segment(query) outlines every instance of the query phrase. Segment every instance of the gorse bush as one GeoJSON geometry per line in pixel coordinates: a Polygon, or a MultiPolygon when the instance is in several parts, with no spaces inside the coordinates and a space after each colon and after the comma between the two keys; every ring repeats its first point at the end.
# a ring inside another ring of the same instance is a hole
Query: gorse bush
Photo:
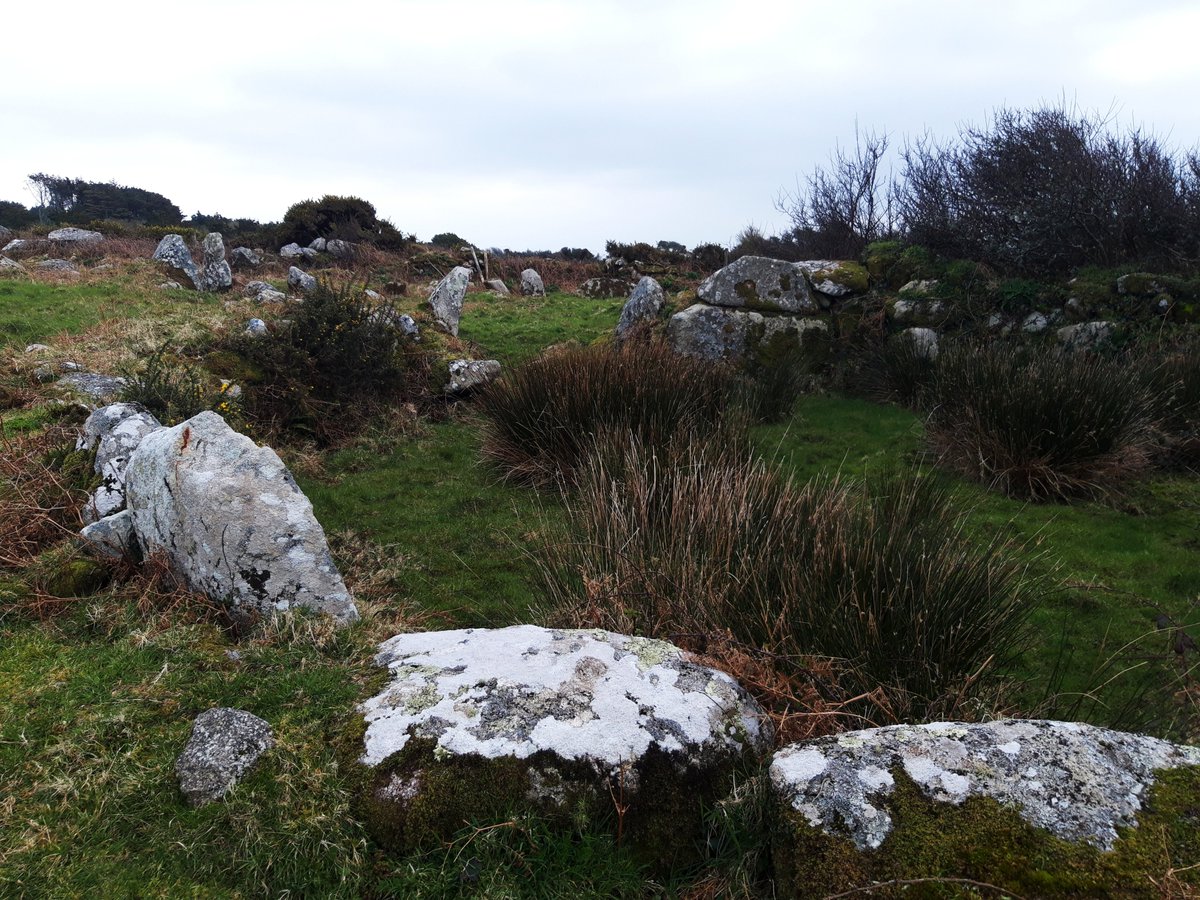
{"type": "Polygon", "coordinates": [[[216,411],[235,425],[241,416],[241,404],[239,398],[229,393],[229,384],[222,381],[200,366],[175,357],[166,344],[151,353],[141,365],[124,371],[126,382],[120,394],[120,400],[139,403],[165,425],[172,426],[206,410],[216,411]]]}
{"type": "Polygon", "coordinates": [[[995,344],[951,347],[942,353],[926,392],[928,437],[941,464],[1012,496],[1040,501],[1095,495],[1150,463],[1155,440],[1156,400],[1152,387],[1134,364],[1089,353],[995,344]]]}
{"type": "Polygon", "coordinates": [[[322,284],[299,304],[266,337],[238,334],[219,347],[221,364],[240,372],[247,384],[244,405],[248,417],[260,427],[281,435],[290,433],[328,443],[357,430],[386,404],[423,390],[429,362],[389,324],[394,313],[391,307],[375,307],[361,298],[361,291],[348,286],[338,289],[322,284]]]}
{"type": "Polygon", "coordinates": [[[535,484],[569,483],[598,437],[610,431],[630,432],[651,447],[723,433],[732,441],[740,434],[739,382],[727,368],[679,355],[662,343],[637,341],[618,348],[602,347],[573,348],[542,356],[518,367],[480,393],[476,404],[485,419],[483,453],[508,479],[535,484]]]}
{"type": "Polygon", "coordinates": [[[568,538],[547,543],[541,560],[547,595],[560,616],[575,624],[650,635],[705,650],[707,641],[727,636],[758,654],[766,654],[781,676],[803,678],[812,657],[831,658],[837,678],[821,689],[829,701],[857,700],[857,711],[875,722],[965,713],[960,703],[982,687],[976,675],[1018,649],[1025,619],[1044,587],[1009,546],[965,534],[962,514],[952,498],[930,480],[895,474],[867,484],[822,479],[798,486],[746,451],[707,445],[662,450],[625,435],[618,446],[592,456],[580,471],[578,489],[568,505],[568,538]]]}

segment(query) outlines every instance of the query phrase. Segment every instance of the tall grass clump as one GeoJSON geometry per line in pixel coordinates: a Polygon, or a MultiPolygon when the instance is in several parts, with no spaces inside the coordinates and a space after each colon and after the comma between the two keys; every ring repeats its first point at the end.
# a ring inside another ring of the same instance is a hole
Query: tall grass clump
{"type": "Polygon", "coordinates": [[[1153,341],[1138,350],[1134,359],[1143,369],[1157,406],[1157,415],[1162,441],[1160,461],[1169,466],[1200,470],[1200,334],[1192,333],[1153,341]]]}
{"type": "Polygon", "coordinates": [[[1155,440],[1156,401],[1152,387],[1131,363],[1094,354],[993,344],[984,346],[949,348],[940,356],[936,372],[927,389],[927,433],[941,464],[1011,496],[1036,501],[1059,501],[1081,496],[1095,496],[1149,464],[1155,440]]]}
{"type": "Polygon", "coordinates": [[[937,354],[902,332],[877,345],[860,351],[849,380],[849,385],[853,391],[879,403],[893,403],[915,410],[921,409],[924,402],[926,389],[933,377],[937,362],[937,354]]]}
{"type": "Polygon", "coordinates": [[[599,435],[612,431],[631,433],[648,446],[664,446],[682,440],[707,438],[718,432],[735,441],[743,431],[739,426],[739,383],[727,368],[674,353],[667,345],[656,342],[635,342],[618,347],[574,347],[528,361],[485,389],[478,398],[478,408],[484,418],[483,455],[509,480],[538,485],[574,482],[575,473],[599,435]]]}
{"type": "MultiPolygon", "coordinates": [[[[999,539],[978,540],[966,533],[963,515],[946,491],[927,479],[898,473],[867,483],[822,478],[799,486],[745,451],[704,445],[663,452],[627,435],[623,450],[594,454],[580,470],[578,488],[567,506],[568,539],[547,543],[540,568],[551,607],[572,624],[655,636],[705,652],[727,640],[772,670],[752,681],[791,680],[794,686],[808,679],[815,659],[835,674],[818,685],[822,701],[850,706],[874,724],[940,715],[967,715],[962,702],[979,691],[982,673],[1017,651],[1026,617],[1045,587],[1014,550],[999,539]]],[[[805,687],[774,695],[803,696],[805,687]]]]}

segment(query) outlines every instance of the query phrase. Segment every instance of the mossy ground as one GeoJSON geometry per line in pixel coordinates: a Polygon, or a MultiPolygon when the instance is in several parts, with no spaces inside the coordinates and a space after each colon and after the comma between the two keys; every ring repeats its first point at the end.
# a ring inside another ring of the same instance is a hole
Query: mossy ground
{"type": "Polygon", "coordinates": [[[893,829],[878,850],[859,852],[847,838],[828,835],[809,826],[804,817],[787,807],[777,809],[773,840],[777,884],[781,897],[823,897],[866,884],[882,883],[873,896],[927,898],[978,896],[978,887],[967,884],[969,880],[1023,897],[1052,898],[1075,897],[1159,898],[1167,895],[1170,879],[1181,897],[1189,887],[1200,891],[1200,870],[1193,865],[1200,857],[1200,769],[1184,769],[1165,774],[1149,793],[1137,828],[1123,830],[1111,853],[1059,839],[1024,822],[1017,812],[986,798],[972,798],[958,806],[928,800],[902,770],[895,771],[896,791],[885,803],[893,819],[893,829]]]}
{"type": "MultiPolygon", "coordinates": [[[[187,608],[158,609],[124,582],[73,588],[62,612],[49,622],[11,612],[0,616],[0,895],[221,896],[296,895],[430,897],[453,896],[637,896],[685,887],[704,872],[655,882],[607,829],[578,828],[563,835],[530,818],[470,823],[446,846],[402,857],[383,853],[350,809],[355,783],[344,762],[354,703],[378,689],[380,674],[369,664],[375,642],[402,629],[527,622],[537,602],[536,568],[530,554],[561,515],[555,496],[508,487],[478,461],[478,429],[466,404],[440,421],[380,429],[331,451],[284,450],[328,533],[344,570],[388,568],[386,584],[374,592],[366,622],[335,635],[304,617],[266,624],[244,635],[187,608]],[[244,708],[271,721],[280,747],[222,804],[190,811],[178,793],[171,767],[196,712],[220,703],[244,708]]],[[[1200,488],[1193,475],[1156,476],[1109,501],[1066,506],[1025,506],[953,480],[976,529],[1034,539],[1044,556],[1036,565],[1058,566],[1068,586],[1036,615],[1032,647],[1014,670],[1013,705],[1041,713],[1049,677],[1058,672],[1059,712],[1180,736],[1198,723],[1179,687],[1180,666],[1153,620],[1160,611],[1189,626],[1200,620],[1200,579],[1194,562],[1200,530],[1200,488]],[[1118,690],[1072,710],[1073,696],[1097,683],[1095,670],[1111,655],[1118,690]]],[[[5,440],[42,428],[58,415],[32,377],[28,341],[51,343],[50,359],[73,358],[102,372],[172,339],[178,347],[194,345],[262,310],[244,301],[227,311],[222,297],[156,290],[162,274],[139,262],[71,283],[36,278],[0,280],[0,331],[13,363],[2,382],[35,396],[0,414],[5,440]]],[[[755,431],[758,448],[800,478],[837,469],[849,475],[921,461],[921,424],[906,410],[820,394],[803,399],[787,421],[755,431]]],[[[622,304],[553,294],[545,299],[472,294],[463,313],[462,338],[509,365],[562,340],[594,341],[612,330],[622,304]]],[[[31,572],[0,570],[0,602],[19,607],[31,572]]],[[[39,560],[48,576],[81,560],[72,552],[39,560]]],[[[895,259],[919,274],[925,261],[895,259]]]]}

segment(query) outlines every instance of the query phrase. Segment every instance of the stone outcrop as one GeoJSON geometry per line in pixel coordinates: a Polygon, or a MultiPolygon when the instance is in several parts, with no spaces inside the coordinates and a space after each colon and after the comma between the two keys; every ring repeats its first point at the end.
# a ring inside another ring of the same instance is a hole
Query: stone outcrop
{"type": "Polygon", "coordinates": [[[221,799],[252,769],[263,754],[274,746],[274,737],[269,724],[259,717],[241,710],[225,708],[204,710],[195,720],[187,744],[174,764],[181,791],[192,806],[201,806],[221,799]]]}
{"type": "Polygon", "coordinates": [[[52,242],[59,243],[94,243],[104,240],[103,235],[99,232],[73,227],[65,227],[48,232],[47,239],[52,242]]]}
{"type": "MultiPolygon", "coordinates": [[[[317,289],[317,281],[315,277],[307,273],[295,266],[291,266],[288,271],[287,278],[287,283],[290,289],[303,293],[309,293],[317,289]]],[[[262,298],[262,292],[258,296],[262,298]]]]}
{"type": "MultiPolygon", "coordinates": [[[[1108,896],[1100,886],[1107,877],[1126,887],[1117,861],[1127,846],[1121,834],[1137,830],[1142,817],[1152,811],[1151,792],[1162,778],[1178,776],[1190,785],[1182,790],[1194,798],[1200,783],[1200,749],[1073,722],[1004,720],[980,724],[946,722],[855,731],[792,745],[774,754],[769,773],[777,811],[771,828],[781,896],[821,896],[839,887],[889,878],[929,874],[903,848],[917,840],[926,860],[937,860],[937,876],[968,876],[1007,887],[1024,896],[1108,896]],[[1075,872],[1049,861],[1052,852],[1071,852],[1075,872]],[[1079,849],[1050,851],[1054,840],[1079,849]],[[1110,863],[1098,862],[1101,855],[1112,853],[1110,863]],[[1088,859],[1097,871],[1085,876],[1088,859]],[[1039,841],[1048,856],[1039,859],[1039,841]],[[813,875],[829,880],[814,885],[813,875]]],[[[1169,836],[1154,829],[1155,854],[1168,851],[1169,836]]]]}
{"type": "Polygon", "coordinates": [[[786,313],[815,313],[819,307],[812,297],[805,275],[795,264],[763,257],[747,256],[742,257],[705,279],[698,288],[698,297],[702,302],[714,306],[786,313]]]}
{"type": "Polygon", "coordinates": [[[436,322],[451,335],[457,336],[465,296],[471,277],[471,269],[457,265],[434,288],[428,301],[436,322]]]}
{"type": "MultiPolygon", "coordinates": [[[[677,835],[691,848],[703,805],[722,795],[735,764],[757,756],[770,744],[770,729],[753,699],[728,675],[690,661],[681,649],[664,642],[601,631],[551,630],[526,625],[499,629],[472,629],[399,635],[383,643],[375,662],[390,669],[391,681],[382,692],[359,706],[367,725],[361,762],[374,770],[364,805],[371,823],[385,842],[406,846],[439,837],[431,822],[451,824],[496,812],[514,803],[533,807],[550,819],[610,810],[614,795],[628,805],[624,832],[636,847],[639,828],[677,835]]],[[[647,852],[668,853],[662,841],[647,852]]]]}
{"type": "Polygon", "coordinates": [[[672,316],[668,323],[668,339],[675,352],[710,360],[746,360],[794,345],[819,358],[828,353],[829,325],[822,319],[796,316],[768,315],[759,312],[698,303],[672,316]]]}
{"type": "Polygon", "coordinates": [[[665,299],[663,289],[655,279],[649,276],[644,276],[639,280],[622,309],[620,317],[615,329],[615,336],[618,341],[623,341],[638,323],[645,322],[654,322],[658,317],[665,299]]]}
{"type": "Polygon", "coordinates": [[[521,291],[524,296],[545,296],[546,292],[545,286],[539,273],[535,270],[531,268],[527,268],[520,273],[520,283],[521,291]]]}
{"type": "Polygon", "coordinates": [[[125,469],[126,496],[139,544],[146,553],[161,552],[191,588],[237,607],[262,612],[300,607],[326,613],[344,623],[358,618],[356,607],[332,560],[323,530],[313,515],[312,506],[275,452],[236,432],[216,413],[206,411],[174,427],[161,429],[144,437],[125,469]]]}

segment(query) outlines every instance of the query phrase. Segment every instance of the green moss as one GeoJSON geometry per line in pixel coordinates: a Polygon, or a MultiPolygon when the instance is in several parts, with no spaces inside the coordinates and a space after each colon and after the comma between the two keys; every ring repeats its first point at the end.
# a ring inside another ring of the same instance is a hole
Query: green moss
{"type": "Polygon", "coordinates": [[[392,852],[413,853],[450,841],[467,823],[480,826],[532,815],[561,833],[579,829],[606,830],[618,837],[638,862],[665,873],[697,863],[704,858],[704,809],[725,796],[749,761],[731,759],[717,771],[695,768],[680,773],[672,755],[652,750],[630,768],[606,781],[600,780],[588,761],[571,762],[544,751],[523,759],[508,757],[495,759],[441,752],[432,739],[413,737],[405,747],[373,770],[360,766],[356,811],[380,845],[392,852]]]}
{"type": "MultiPolygon", "coordinates": [[[[848,839],[823,833],[790,808],[777,809],[773,848],[779,894],[783,897],[818,897],[871,883],[905,879],[965,878],[990,884],[1026,897],[1160,897],[1161,892],[1151,879],[1162,880],[1170,869],[1180,870],[1200,859],[1200,768],[1166,772],[1150,792],[1137,828],[1124,829],[1112,852],[1102,852],[1089,845],[1065,841],[1025,822],[1015,810],[978,796],[958,806],[928,800],[900,768],[893,772],[897,788],[886,804],[893,819],[893,829],[878,850],[859,852],[848,839]]],[[[904,889],[903,897],[962,896],[964,892],[947,883],[929,882],[904,889]]],[[[1177,873],[1187,884],[1200,885],[1200,870],[1177,873]]]]}
{"type": "Polygon", "coordinates": [[[851,261],[843,261],[829,268],[815,270],[809,274],[814,285],[827,281],[845,288],[854,293],[863,293],[867,291],[870,283],[870,279],[867,267],[859,263],[851,261]]]}
{"type": "Polygon", "coordinates": [[[81,556],[75,545],[68,542],[42,554],[25,576],[36,589],[55,597],[87,597],[102,589],[111,579],[111,570],[107,565],[97,560],[81,556]]]}

